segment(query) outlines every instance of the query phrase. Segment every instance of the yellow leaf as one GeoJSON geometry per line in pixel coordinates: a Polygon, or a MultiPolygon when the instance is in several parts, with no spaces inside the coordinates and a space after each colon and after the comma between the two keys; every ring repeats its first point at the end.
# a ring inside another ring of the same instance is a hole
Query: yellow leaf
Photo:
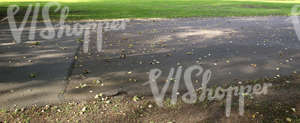
{"type": "Polygon", "coordinates": [[[292,119],[288,117],[287,116],[286,121],[291,122],[292,122],[292,119]]]}

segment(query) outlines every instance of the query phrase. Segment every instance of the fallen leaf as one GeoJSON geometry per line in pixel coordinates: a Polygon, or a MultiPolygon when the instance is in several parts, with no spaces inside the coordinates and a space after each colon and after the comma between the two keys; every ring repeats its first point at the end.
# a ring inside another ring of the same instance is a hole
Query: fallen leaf
{"type": "Polygon", "coordinates": [[[226,63],[230,63],[230,61],[228,60],[226,60],[226,63]]]}
{"type": "Polygon", "coordinates": [[[38,41],[34,41],[36,42],[32,42],[32,45],[36,45],[34,46],[40,45],[40,42],[38,41]]]}
{"type": "Polygon", "coordinates": [[[255,64],[249,64],[253,67],[256,68],[258,66],[255,64]]]}
{"type": "Polygon", "coordinates": [[[36,78],[37,76],[37,74],[35,73],[30,73],[29,77],[32,78],[36,78]]]}
{"type": "Polygon", "coordinates": [[[294,108],[292,108],[290,109],[294,112],[296,112],[296,109],[294,108]]]}
{"type": "Polygon", "coordinates": [[[194,53],[190,52],[187,52],[184,54],[188,55],[192,55],[194,53]]]}
{"type": "Polygon", "coordinates": [[[137,102],[138,101],[141,99],[137,96],[134,96],[133,99],[133,101],[137,102]]]}
{"type": "Polygon", "coordinates": [[[292,122],[292,119],[288,117],[286,119],[287,122],[292,122]]]}

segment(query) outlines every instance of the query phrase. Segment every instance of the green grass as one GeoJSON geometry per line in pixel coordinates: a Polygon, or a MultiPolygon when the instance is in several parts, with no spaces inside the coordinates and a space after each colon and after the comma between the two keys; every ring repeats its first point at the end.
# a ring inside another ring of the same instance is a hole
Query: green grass
{"type": "MultiPolygon", "coordinates": [[[[105,19],[128,18],[166,18],[189,17],[214,17],[237,16],[257,16],[280,15],[289,15],[291,9],[293,5],[300,4],[300,0],[234,0],[55,0],[66,6],[70,6],[70,13],[68,19],[105,19]]],[[[20,5],[22,9],[23,13],[19,14],[19,16],[24,15],[25,7],[30,4],[34,3],[38,1],[44,4],[49,0],[0,0],[0,14],[3,18],[6,14],[6,10],[7,6],[14,4],[20,5]]],[[[53,18],[58,18],[58,13],[52,13],[53,18]]]]}

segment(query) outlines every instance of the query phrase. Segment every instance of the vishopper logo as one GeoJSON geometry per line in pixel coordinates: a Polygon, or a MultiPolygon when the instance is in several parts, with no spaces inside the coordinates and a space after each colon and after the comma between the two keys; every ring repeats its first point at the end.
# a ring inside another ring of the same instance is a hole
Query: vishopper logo
{"type": "Polygon", "coordinates": [[[204,70],[200,65],[195,65],[188,67],[184,72],[182,66],[178,67],[175,73],[175,68],[171,68],[171,69],[165,83],[160,92],[156,80],[161,76],[162,72],[161,70],[157,68],[150,70],[149,75],[149,81],[142,85],[150,85],[151,90],[157,105],[161,107],[163,106],[163,101],[166,93],[172,81],[173,86],[172,91],[171,100],[171,104],[176,104],[178,96],[179,96],[178,91],[181,79],[182,73],[183,75],[184,83],[188,91],[182,95],[183,102],[190,104],[196,103],[198,99],[200,102],[202,102],[205,100],[213,101],[211,100],[222,100],[226,97],[225,111],[226,117],[229,117],[231,113],[232,99],[233,96],[239,96],[239,113],[242,117],[244,114],[244,100],[245,96],[250,95],[259,95],[263,94],[266,95],[268,91],[268,88],[273,85],[270,83],[259,84],[251,85],[231,86],[225,89],[221,87],[217,87],[216,89],[208,88],[207,84],[208,84],[212,75],[212,71],[208,69],[204,70]],[[199,88],[201,93],[197,99],[197,92],[192,82],[192,73],[195,73],[195,77],[201,77],[202,81],[201,88],[199,88]]]}
{"type": "MultiPolygon", "coordinates": [[[[65,24],[65,18],[66,20],[70,9],[66,6],[62,7],[60,3],[54,2],[50,2],[44,5],[42,9],[42,15],[43,21],[46,27],[40,31],[40,38],[48,40],[56,38],[61,38],[64,36],[70,37],[73,36],[78,36],[83,35],[84,42],[83,45],[83,49],[84,53],[87,53],[89,49],[90,37],[91,31],[96,31],[97,35],[96,43],[97,45],[97,51],[100,52],[102,51],[103,39],[103,31],[118,30],[124,30],[126,27],[126,22],[130,22],[128,20],[109,21],[93,23],[87,23],[83,24],[77,23],[72,25],[65,24]],[[60,16],[58,24],[53,25],[50,19],[49,12],[51,7],[55,7],[54,12],[60,12],[60,16]]],[[[37,20],[40,9],[41,8],[40,3],[36,3],[34,8],[32,4],[28,6],[24,18],[18,28],[17,23],[16,25],[15,15],[19,12],[20,8],[18,5],[10,5],[7,10],[8,20],[9,24],[13,37],[17,44],[22,42],[21,40],[21,36],[24,30],[24,28],[28,20],[31,13],[33,13],[32,19],[29,31],[29,40],[35,40],[35,37],[37,25],[37,20]]]]}

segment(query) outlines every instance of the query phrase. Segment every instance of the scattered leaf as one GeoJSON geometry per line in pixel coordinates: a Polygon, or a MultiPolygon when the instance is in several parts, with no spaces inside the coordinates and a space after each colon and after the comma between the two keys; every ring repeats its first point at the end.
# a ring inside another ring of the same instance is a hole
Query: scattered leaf
{"type": "Polygon", "coordinates": [[[40,42],[38,41],[34,41],[36,42],[32,42],[32,45],[36,45],[34,46],[40,45],[40,42]]]}
{"type": "Polygon", "coordinates": [[[226,60],[226,63],[230,63],[230,60],[226,60]]]}
{"type": "Polygon", "coordinates": [[[258,66],[255,64],[251,64],[249,65],[255,68],[258,66]]]}
{"type": "Polygon", "coordinates": [[[30,73],[29,76],[31,78],[36,78],[37,76],[37,74],[35,73],[30,73]]]}
{"type": "Polygon", "coordinates": [[[141,99],[137,96],[134,96],[133,99],[133,101],[137,102],[138,101],[141,99]]]}
{"type": "Polygon", "coordinates": [[[292,108],[290,109],[294,112],[296,112],[296,109],[294,108],[292,108]]]}
{"type": "Polygon", "coordinates": [[[87,74],[91,72],[87,69],[85,69],[84,71],[83,69],[83,74],[87,74]]]}
{"type": "Polygon", "coordinates": [[[292,119],[288,117],[286,119],[287,122],[292,122],[292,119]]]}
{"type": "Polygon", "coordinates": [[[190,52],[187,52],[184,54],[188,55],[192,55],[194,53],[190,52]]]}
{"type": "Polygon", "coordinates": [[[120,59],[126,59],[126,54],[125,53],[121,53],[120,55],[120,59]]]}

